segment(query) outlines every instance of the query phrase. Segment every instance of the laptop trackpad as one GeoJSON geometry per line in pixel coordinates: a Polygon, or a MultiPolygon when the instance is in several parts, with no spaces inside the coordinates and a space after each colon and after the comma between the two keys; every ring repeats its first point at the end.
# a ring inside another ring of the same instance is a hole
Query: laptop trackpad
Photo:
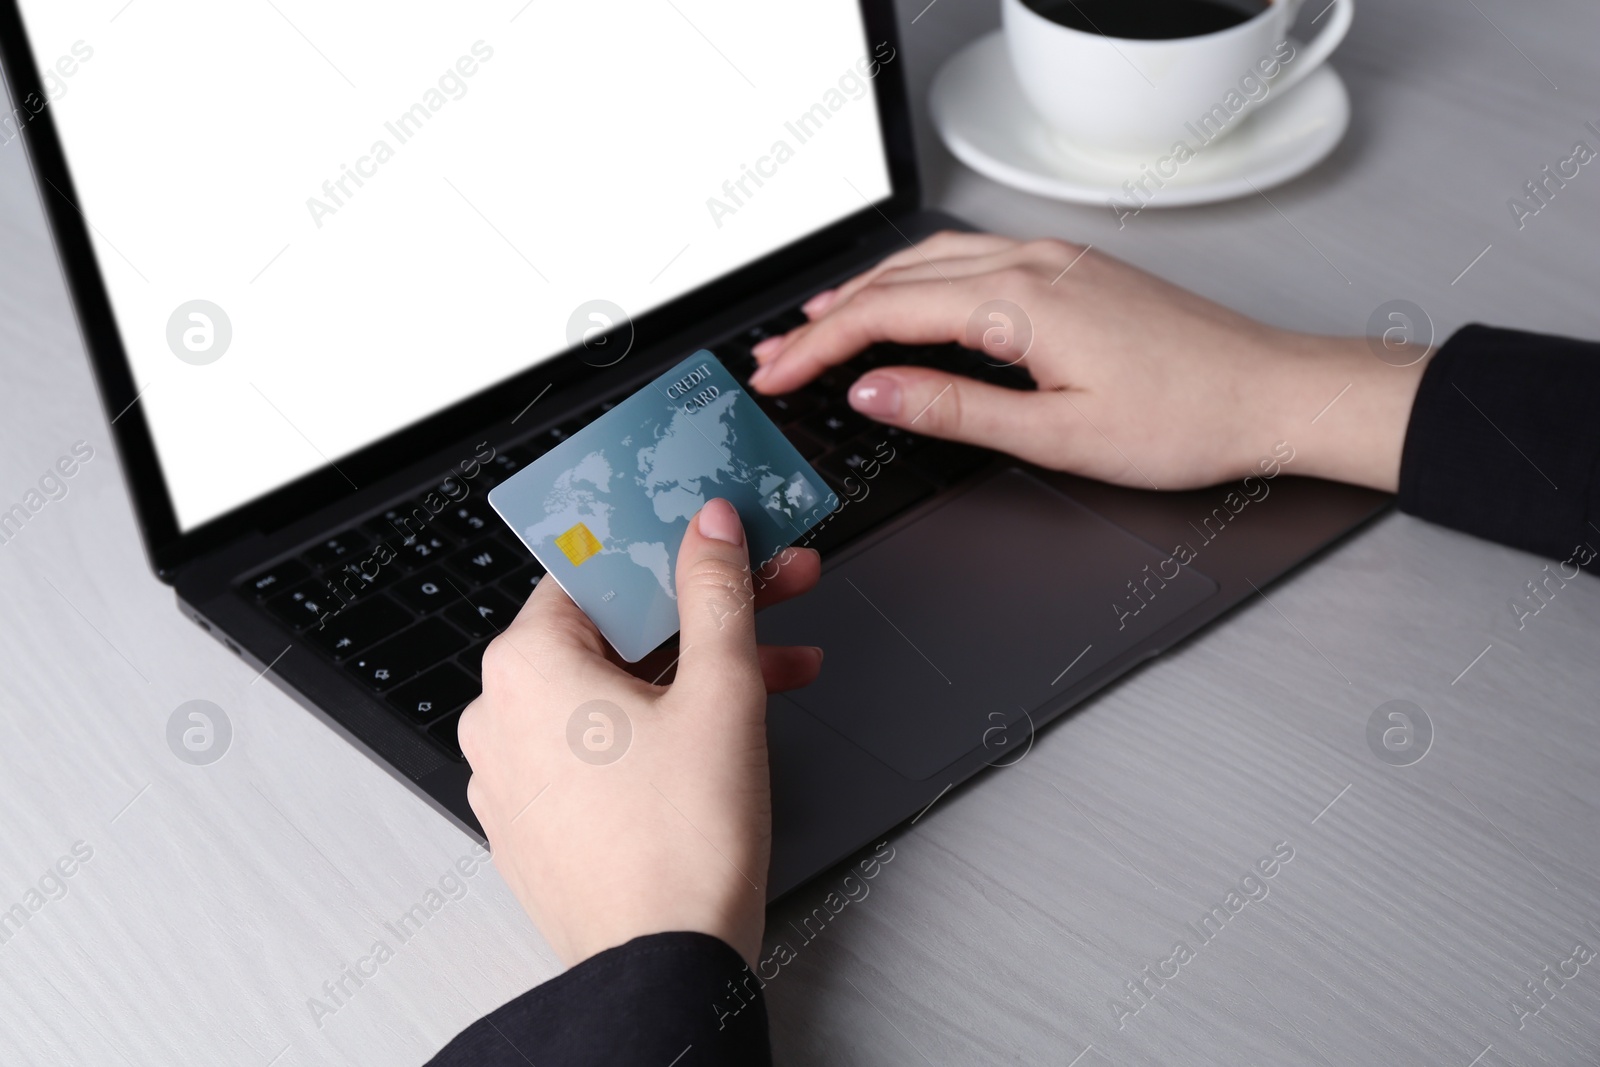
{"type": "Polygon", "coordinates": [[[1019,720],[1070,684],[1216,592],[1216,583],[1187,567],[1159,566],[1170,557],[1020,470],[1001,473],[912,526],[827,573],[812,594],[761,613],[758,629],[763,642],[817,644],[827,652],[819,681],[788,697],[909,779],[925,779],[983,744],[986,731],[1019,720]],[[1144,605],[1136,615],[1118,616],[1139,606],[1128,582],[1138,584],[1144,605]]]}

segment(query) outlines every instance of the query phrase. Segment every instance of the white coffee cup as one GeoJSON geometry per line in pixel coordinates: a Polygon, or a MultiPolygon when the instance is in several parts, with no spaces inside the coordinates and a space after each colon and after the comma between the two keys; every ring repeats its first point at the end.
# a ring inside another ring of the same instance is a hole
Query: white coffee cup
{"type": "Polygon", "coordinates": [[[1138,159],[1169,151],[1181,140],[1195,149],[1235,130],[1249,113],[1277,98],[1320,66],[1344,38],[1353,18],[1354,0],[1334,0],[1317,20],[1328,19],[1311,43],[1297,46],[1286,37],[1305,0],[1274,0],[1260,13],[1238,25],[1211,34],[1158,40],[1116,38],[1070,28],[1040,15],[1021,0],[1002,0],[1003,27],[1014,72],[1026,98],[1069,147],[1085,153],[1138,159]]]}

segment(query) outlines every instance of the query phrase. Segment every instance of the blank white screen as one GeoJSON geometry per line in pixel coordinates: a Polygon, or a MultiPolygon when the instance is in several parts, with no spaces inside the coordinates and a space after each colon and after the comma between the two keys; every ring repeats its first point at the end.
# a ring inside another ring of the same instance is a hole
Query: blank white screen
{"type": "Polygon", "coordinates": [[[358,4],[279,0],[244,3],[23,0],[22,8],[40,69],[77,55],[54,80],[50,101],[181,528],[187,530],[565,349],[568,318],[581,303],[602,297],[637,315],[889,195],[892,191],[867,66],[875,60],[855,0],[814,0],[803,7],[742,0],[358,4]],[[168,318],[195,298],[219,305],[233,327],[229,350],[207,366],[181,361],[168,346],[168,318]]]}

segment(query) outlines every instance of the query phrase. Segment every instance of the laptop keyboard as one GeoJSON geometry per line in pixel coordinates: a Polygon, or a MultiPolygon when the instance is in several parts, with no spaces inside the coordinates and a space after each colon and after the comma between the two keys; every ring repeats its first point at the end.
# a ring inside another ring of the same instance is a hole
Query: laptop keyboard
{"type": "MultiPolygon", "coordinates": [[[[434,515],[422,499],[463,496],[454,476],[238,582],[238,593],[390,705],[401,719],[460,761],[455,729],[462,710],[480,691],[482,649],[508,624],[545,571],[488,505],[485,493],[611,407],[609,401],[564,424],[502,448],[469,484],[464,498],[434,515]],[[424,525],[415,516],[433,515],[424,525]]],[[[754,397],[840,497],[842,506],[798,543],[828,554],[986,464],[991,454],[984,450],[921,437],[867,420],[849,408],[844,392],[855,378],[871,367],[910,364],[946,370],[1014,388],[1033,388],[1028,375],[1015,368],[1001,368],[959,346],[904,346],[878,345],[786,397],[754,397]]],[[[735,377],[744,382],[757,367],[750,346],[805,321],[795,309],[712,349],[735,377]]]]}

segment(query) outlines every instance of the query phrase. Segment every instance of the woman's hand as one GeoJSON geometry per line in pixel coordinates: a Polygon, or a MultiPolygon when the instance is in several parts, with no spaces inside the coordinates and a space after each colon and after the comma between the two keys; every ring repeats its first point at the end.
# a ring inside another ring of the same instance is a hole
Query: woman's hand
{"type": "MultiPolygon", "coordinates": [[[[1365,340],[1316,337],[1268,327],[1106,256],[1057,240],[1021,242],[993,235],[942,232],[806,304],[810,322],[755,348],[760,366],[751,384],[764,393],[786,393],[879,340],[920,345],[955,341],[980,350],[990,326],[1019,326],[986,316],[989,301],[1009,301],[1031,325],[1032,344],[1018,364],[1036,379],[1038,392],[1018,392],[925,368],[887,367],[867,372],[848,392],[853,408],[884,423],[1005,451],[1043,466],[1131,486],[1176,489],[1209,485],[1244,476],[1280,440],[1296,447],[1296,471],[1394,491],[1408,416],[1424,364],[1399,369],[1376,358],[1365,340]]],[[[1004,348],[990,348],[991,360],[1016,361],[1004,348]]]]}
{"type": "Polygon", "coordinates": [[[672,683],[659,686],[622,668],[595,627],[553,580],[542,581],[511,625],[485,650],[482,695],[465,710],[458,729],[462,749],[473,770],[467,797],[484,828],[499,872],[568,966],[638,936],[667,931],[699,931],[723,938],[754,965],[759,955],[766,901],[771,813],[765,719],[766,693],[809,684],[821,668],[820,648],[757,646],[753,618],[756,608],[805,592],[821,575],[818,555],[809,549],[787,550],[752,579],[745,538],[735,509],[724,500],[711,500],[688,525],[676,569],[681,651],[672,683]]]}

